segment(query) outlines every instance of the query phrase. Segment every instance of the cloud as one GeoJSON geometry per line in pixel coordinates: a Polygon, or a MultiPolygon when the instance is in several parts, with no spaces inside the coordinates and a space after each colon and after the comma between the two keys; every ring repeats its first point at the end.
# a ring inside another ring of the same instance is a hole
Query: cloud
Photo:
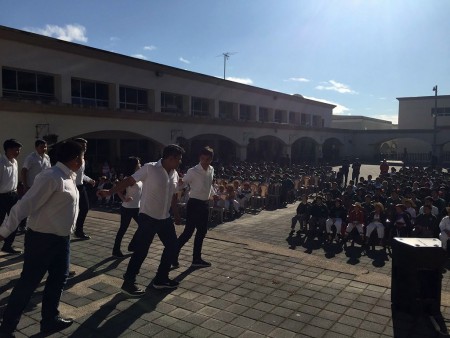
{"type": "Polygon", "coordinates": [[[132,57],[141,59],[146,60],[147,60],[147,57],[141,54],[135,54],[130,56],[132,56],[132,57]]]}
{"type": "Polygon", "coordinates": [[[247,78],[228,77],[226,79],[230,81],[236,82],[244,84],[249,85],[253,84],[253,81],[251,79],[247,78]]]}
{"type": "Polygon", "coordinates": [[[305,78],[300,78],[292,77],[290,78],[284,81],[302,82],[310,82],[310,80],[305,78]]]}
{"type": "Polygon", "coordinates": [[[113,36],[108,39],[112,42],[115,42],[120,41],[120,38],[118,37],[113,36]]]}
{"type": "Polygon", "coordinates": [[[342,105],[335,102],[334,102],[319,98],[311,97],[304,96],[304,98],[329,104],[336,105],[336,106],[333,110],[333,114],[336,115],[351,115],[348,113],[352,110],[342,105]]]}
{"type": "Polygon", "coordinates": [[[153,45],[148,45],[150,46],[144,46],[143,49],[148,51],[152,51],[157,49],[157,47],[153,45]]]}
{"type": "Polygon", "coordinates": [[[62,27],[55,25],[51,25],[47,24],[44,28],[40,28],[28,27],[24,28],[24,30],[42,35],[51,37],[70,42],[81,42],[85,43],[89,40],[86,35],[86,29],[84,26],[77,24],[69,24],[64,27],[62,27]]]}
{"type": "Polygon", "coordinates": [[[187,64],[190,64],[190,61],[186,59],[185,59],[182,57],[180,57],[179,60],[180,61],[187,64]]]}
{"type": "Polygon", "coordinates": [[[323,82],[323,85],[316,86],[315,88],[319,90],[327,90],[336,91],[343,94],[358,94],[357,92],[353,90],[347,85],[338,82],[334,80],[331,80],[327,82],[323,82]]]}

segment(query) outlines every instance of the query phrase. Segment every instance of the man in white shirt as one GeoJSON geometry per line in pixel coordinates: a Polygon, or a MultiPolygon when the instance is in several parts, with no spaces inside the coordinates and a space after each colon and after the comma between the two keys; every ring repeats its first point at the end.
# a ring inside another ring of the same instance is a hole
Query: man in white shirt
{"type": "Polygon", "coordinates": [[[81,167],[84,157],[83,149],[77,142],[69,141],[61,144],[58,156],[59,161],[55,166],[43,171],[35,180],[31,188],[12,209],[7,220],[0,228],[0,241],[16,230],[22,218],[29,216],[28,229],[25,235],[25,249],[23,270],[10,295],[7,306],[3,314],[3,319],[0,329],[0,337],[12,337],[22,314],[35,290],[39,285],[44,276],[48,273],[43,294],[42,309],[41,332],[47,334],[59,331],[68,327],[73,323],[73,319],[65,319],[60,316],[58,309],[60,298],[68,276],[70,245],[70,233],[78,213],[78,204],[79,194],[75,184],[75,172],[81,167]]]}
{"type": "Polygon", "coordinates": [[[174,268],[179,267],[178,256],[181,249],[188,241],[192,236],[194,231],[197,229],[194,242],[192,267],[210,267],[210,263],[202,259],[201,254],[203,242],[207,232],[209,208],[209,199],[215,194],[213,186],[214,168],[210,165],[213,159],[214,152],[211,147],[206,147],[201,150],[199,157],[199,163],[195,166],[189,169],[182,180],[183,185],[189,185],[190,189],[190,197],[187,204],[186,215],[186,224],[183,232],[178,239],[178,252],[172,264],[174,268]]]}
{"type": "MultiPolygon", "coordinates": [[[[85,168],[85,164],[83,161],[83,165],[77,170],[76,183],[78,189],[80,194],[79,208],[79,212],[78,217],[76,223],[74,235],[78,238],[87,240],[91,237],[84,232],[84,223],[90,207],[89,199],[84,183],[87,183],[93,185],[94,187],[96,182],[84,173],[85,168]]],[[[73,140],[80,144],[83,148],[85,153],[87,150],[87,140],[83,138],[77,138],[73,140]]]]}
{"type": "MultiPolygon", "coordinates": [[[[16,158],[19,156],[22,145],[21,143],[14,139],[9,139],[4,142],[3,147],[6,155],[0,155],[0,225],[4,220],[6,215],[10,213],[11,208],[15,205],[18,200],[17,185],[18,187],[18,164],[16,158]]],[[[17,228],[15,231],[11,232],[5,240],[1,251],[13,254],[19,254],[22,252],[12,247],[17,232],[17,228]]]]}
{"type": "Polygon", "coordinates": [[[39,139],[35,141],[35,151],[29,154],[25,159],[22,168],[21,172],[21,176],[22,182],[26,192],[32,186],[36,176],[45,169],[46,169],[51,167],[50,158],[46,153],[47,151],[47,144],[45,140],[39,139]]]}
{"type": "Polygon", "coordinates": [[[120,182],[111,189],[107,190],[99,190],[97,194],[103,197],[109,196],[117,192],[122,191],[140,181],[142,182],[142,192],[138,220],[138,228],[133,238],[133,252],[124,277],[124,282],[121,288],[122,292],[133,297],[139,297],[144,295],[145,291],[136,284],[136,277],[147,255],[155,234],[158,235],[165,248],[162,254],[160,264],[156,275],[152,282],[153,288],[162,289],[176,288],[179,282],[169,279],[169,271],[177,250],[177,238],[174,223],[169,212],[171,208],[175,211],[176,205],[176,194],[179,178],[177,170],[185,150],[177,145],[168,145],[163,150],[163,157],[157,162],[147,163],[129,177],[120,182]]]}
{"type": "MultiPolygon", "coordinates": [[[[47,142],[41,139],[35,140],[35,151],[31,153],[25,158],[24,163],[22,167],[21,174],[21,180],[24,189],[24,193],[29,190],[33,183],[36,176],[44,170],[51,167],[50,158],[46,153],[47,151],[47,142]]],[[[23,232],[26,228],[27,219],[25,218],[21,223],[19,227],[23,232]]]]}

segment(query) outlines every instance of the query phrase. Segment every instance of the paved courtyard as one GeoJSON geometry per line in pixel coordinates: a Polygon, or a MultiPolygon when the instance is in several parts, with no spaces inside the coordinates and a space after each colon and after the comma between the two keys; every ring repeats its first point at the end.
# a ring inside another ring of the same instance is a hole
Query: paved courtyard
{"type": "MultiPolygon", "coordinates": [[[[263,211],[255,215],[247,214],[236,220],[218,225],[209,230],[204,247],[204,256],[213,263],[211,268],[191,269],[192,240],[183,248],[180,258],[181,268],[171,271],[171,277],[180,281],[180,287],[167,293],[149,288],[145,297],[138,299],[128,298],[120,293],[121,279],[130,258],[116,259],[111,257],[112,245],[118,226],[119,214],[103,211],[89,211],[85,229],[93,238],[87,241],[72,240],[72,269],[78,273],[68,284],[63,294],[60,308],[63,315],[73,317],[76,321],[70,328],[51,337],[281,337],[435,337],[435,331],[427,320],[399,313],[393,319],[390,300],[391,270],[391,257],[381,254],[375,257],[361,256],[357,248],[350,252],[340,251],[331,256],[319,246],[308,253],[301,244],[294,246],[289,238],[290,220],[297,206],[293,204],[276,211],[263,211]]],[[[21,271],[22,257],[0,255],[0,313],[4,310],[11,290],[21,271]]],[[[19,323],[17,337],[38,336],[42,289],[41,285],[19,323]]],[[[156,237],[138,278],[138,283],[148,286],[156,271],[162,250],[161,244],[156,237]]],[[[444,318],[450,318],[450,299],[449,274],[444,272],[441,311],[444,318]]],[[[136,225],[133,221],[123,241],[122,250],[125,250],[136,225]]],[[[22,247],[23,236],[18,236],[15,246],[22,247]]],[[[177,226],[177,231],[181,232],[184,226],[177,226]]]]}

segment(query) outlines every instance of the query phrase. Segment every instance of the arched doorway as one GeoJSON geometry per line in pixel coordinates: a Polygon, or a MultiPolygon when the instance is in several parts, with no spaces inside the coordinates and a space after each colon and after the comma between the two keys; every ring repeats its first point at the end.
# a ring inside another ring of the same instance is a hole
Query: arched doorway
{"type": "Polygon", "coordinates": [[[292,158],[292,162],[297,164],[302,163],[311,163],[315,162],[316,158],[316,150],[318,143],[314,139],[307,137],[302,137],[294,142],[291,148],[292,158]]]}

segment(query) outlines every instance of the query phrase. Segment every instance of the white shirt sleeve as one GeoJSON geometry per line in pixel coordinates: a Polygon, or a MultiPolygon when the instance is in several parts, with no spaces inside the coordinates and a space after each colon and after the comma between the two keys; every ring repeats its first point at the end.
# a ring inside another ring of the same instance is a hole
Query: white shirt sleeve
{"type": "Polygon", "coordinates": [[[6,220],[0,228],[0,235],[5,238],[15,230],[23,219],[42,207],[52,195],[56,189],[58,189],[58,182],[49,175],[38,175],[30,190],[13,206],[6,220]]]}

